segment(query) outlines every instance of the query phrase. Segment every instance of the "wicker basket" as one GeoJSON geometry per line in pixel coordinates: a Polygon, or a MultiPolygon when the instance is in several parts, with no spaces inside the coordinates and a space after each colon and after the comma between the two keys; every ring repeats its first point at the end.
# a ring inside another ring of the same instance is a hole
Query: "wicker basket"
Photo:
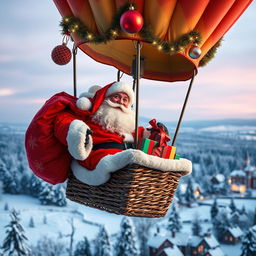
{"type": "Polygon", "coordinates": [[[88,206],[113,213],[130,216],[149,217],[161,217],[165,216],[173,197],[182,173],[180,172],[164,172],[137,165],[130,165],[112,174],[111,179],[105,184],[98,186],[91,186],[81,182],[71,175],[68,181],[66,195],[71,200],[88,206]]]}

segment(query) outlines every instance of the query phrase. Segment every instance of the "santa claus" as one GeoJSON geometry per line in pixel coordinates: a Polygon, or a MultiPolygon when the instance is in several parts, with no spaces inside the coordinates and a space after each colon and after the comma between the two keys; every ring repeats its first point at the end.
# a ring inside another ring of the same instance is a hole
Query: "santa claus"
{"type": "MultiPolygon", "coordinates": [[[[38,124],[46,123],[49,127],[45,133],[50,133],[51,135],[40,140],[44,142],[42,148],[53,139],[52,134],[57,141],[67,148],[73,160],[70,160],[65,152],[62,160],[60,154],[63,154],[62,148],[54,146],[57,152],[52,150],[52,155],[50,159],[41,157],[48,167],[58,169],[64,167],[59,162],[67,158],[66,162],[71,161],[71,169],[78,180],[90,185],[100,185],[108,181],[110,174],[128,165],[133,163],[164,171],[184,171],[186,174],[191,172],[191,162],[185,159],[176,160],[164,159],[154,156],[148,155],[139,150],[133,149],[135,122],[135,117],[132,108],[134,101],[134,93],[130,85],[122,82],[114,82],[102,88],[98,86],[91,87],[88,92],[81,95],[79,99],[74,102],[74,98],[65,94],[57,95],[46,103],[45,111],[41,110],[33,120],[28,130],[26,137],[26,147],[31,168],[35,168],[34,162],[30,153],[32,149],[29,141],[31,134],[35,134],[35,130],[39,130],[38,124]],[[37,126],[33,127],[36,122],[37,126]]],[[[138,132],[138,138],[149,138],[152,130],[139,127],[138,132]]],[[[63,180],[67,174],[67,170],[61,179],[63,180]]],[[[57,183],[51,178],[50,183],[57,183]]],[[[38,175],[38,166],[36,166],[38,175]]]]}

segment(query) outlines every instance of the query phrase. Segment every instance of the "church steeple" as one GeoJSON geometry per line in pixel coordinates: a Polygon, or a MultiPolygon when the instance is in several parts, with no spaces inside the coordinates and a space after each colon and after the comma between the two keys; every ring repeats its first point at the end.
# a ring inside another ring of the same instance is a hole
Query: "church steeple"
{"type": "Polygon", "coordinates": [[[244,169],[249,166],[250,166],[250,158],[248,152],[249,151],[246,151],[244,165],[244,169]]]}

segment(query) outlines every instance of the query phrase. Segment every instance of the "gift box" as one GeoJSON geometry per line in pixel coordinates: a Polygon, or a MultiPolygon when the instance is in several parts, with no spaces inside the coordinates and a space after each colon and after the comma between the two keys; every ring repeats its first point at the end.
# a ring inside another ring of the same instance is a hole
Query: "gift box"
{"type": "Polygon", "coordinates": [[[158,142],[148,139],[141,139],[143,140],[139,140],[138,149],[142,150],[143,152],[148,154],[151,155],[159,156],[159,157],[167,159],[174,159],[176,151],[176,147],[167,145],[165,146],[157,146],[158,142]]]}
{"type": "Polygon", "coordinates": [[[154,147],[157,145],[157,142],[149,139],[141,139],[143,140],[139,140],[138,149],[139,149],[145,153],[150,154],[148,155],[152,155],[154,147]]]}

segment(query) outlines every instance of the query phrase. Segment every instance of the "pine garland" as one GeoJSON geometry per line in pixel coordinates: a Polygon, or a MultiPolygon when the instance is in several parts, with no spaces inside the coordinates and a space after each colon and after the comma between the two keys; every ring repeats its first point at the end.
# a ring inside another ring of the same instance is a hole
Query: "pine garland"
{"type": "Polygon", "coordinates": [[[217,49],[220,47],[223,40],[223,37],[212,47],[200,61],[199,64],[200,67],[207,65],[209,62],[210,61],[214,58],[216,53],[217,53],[217,49]]]}
{"type": "MultiPolygon", "coordinates": [[[[117,38],[121,31],[120,23],[120,19],[123,13],[128,10],[131,3],[136,9],[136,4],[127,2],[120,7],[117,12],[113,19],[112,23],[108,29],[102,34],[96,34],[90,31],[88,27],[83,24],[79,19],[73,16],[69,16],[63,17],[62,21],[59,23],[62,28],[62,33],[63,35],[72,33],[76,33],[80,39],[87,42],[91,42],[97,44],[102,43],[106,43],[111,40],[117,38]]],[[[192,43],[196,45],[200,44],[202,40],[200,32],[196,31],[192,31],[183,35],[178,39],[172,42],[162,40],[158,37],[153,34],[151,29],[149,25],[145,24],[141,30],[138,34],[147,42],[158,48],[160,50],[168,54],[173,55],[179,52],[184,50],[188,45],[192,43]]],[[[220,45],[220,41],[212,47],[200,62],[200,66],[206,65],[214,56],[217,50],[220,45]]]]}

